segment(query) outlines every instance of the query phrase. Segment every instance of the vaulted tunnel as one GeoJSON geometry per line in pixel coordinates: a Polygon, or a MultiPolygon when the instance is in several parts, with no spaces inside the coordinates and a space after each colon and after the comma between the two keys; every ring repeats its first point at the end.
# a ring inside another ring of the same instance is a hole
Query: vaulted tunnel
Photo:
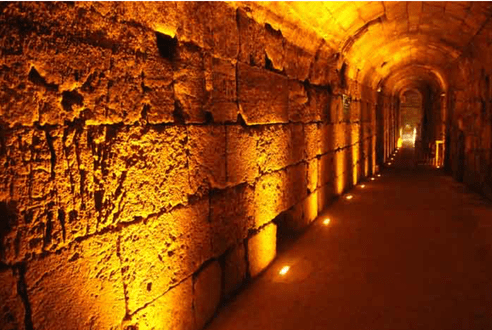
{"type": "MultiPolygon", "coordinates": [[[[414,253],[428,254],[423,241],[433,246],[432,255],[447,261],[449,256],[433,242],[449,243],[452,259],[445,270],[451,279],[465,272],[448,266],[459,261],[481,280],[472,285],[461,277],[455,281],[473,292],[488,292],[491,275],[489,225],[492,194],[492,94],[489,78],[492,72],[492,4],[488,2],[12,2],[0,4],[0,329],[204,329],[217,314],[220,320],[210,325],[213,329],[302,328],[369,328],[373,326],[360,302],[346,302],[356,286],[366,293],[382,284],[369,280],[362,286],[354,276],[339,283],[346,295],[327,284],[337,273],[317,278],[313,269],[347,269],[375,277],[366,255],[381,256],[381,270],[393,263],[400,270],[412,264],[411,279],[439,274],[437,266],[421,268],[414,253]],[[302,287],[316,296],[306,282],[330,291],[333,305],[305,305],[321,312],[315,316],[301,310],[286,312],[277,327],[246,312],[270,302],[277,307],[309,295],[299,291],[294,296],[272,303],[276,285],[289,294],[302,287]],[[272,278],[278,263],[289,259],[286,251],[306,237],[332,251],[319,253],[318,267],[307,256],[291,262],[292,274],[302,268],[302,284],[272,278]],[[329,225],[326,215],[331,213],[334,236],[315,236],[320,220],[329,225]],[[465,186],[484,200],[461,194],[465,186]],[[417,209],[427,210],[433,205],[433,212],[404,215],[417,209]],[[361,186],[372,203],[362,204],[361,186]],[[391,259],[386,251],[399,251],[401,258],[391,259]],[[347,263],[351,256],[362,262],[359,266],[347,263]],[[408,241],[415,248],[406,250],[399,245],[408,241]],[[335,313],[335,304],[348,307],[335,313]],[[395,245],[376,248],[386,241],[395,245]],[[335,256],[343,267],[335,268],[335,256]]],[[[454,304],[455,309],[477,308],[467,324],[456,312],[452,329],[481,329],[492,328],[488,297],[460,295],[466,305],[454,304]]],[[[387,311],[394,296],[381,294],[373,303],[387,311]]],[[[432,316],[416,314],[411,330],[432,316]]],[[[435,323],[429,329],[445,329],[443,324],[435,323]]],[[[391,310],[394,315],[405,318],[406,313],[391,310]]],[[[393,287],[387,282],[381,292],[393,287]]]]}

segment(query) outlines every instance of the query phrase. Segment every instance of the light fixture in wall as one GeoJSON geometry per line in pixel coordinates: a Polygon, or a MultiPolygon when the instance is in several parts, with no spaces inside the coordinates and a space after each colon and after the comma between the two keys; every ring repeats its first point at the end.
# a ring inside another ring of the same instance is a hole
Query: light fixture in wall
{"type": "Polygon", "coordinates": [[[286,266],[288,265],[284,266],[283,266],[279,272],[279,274],[283,276],[290,270],[290,266],[286,266]]]}

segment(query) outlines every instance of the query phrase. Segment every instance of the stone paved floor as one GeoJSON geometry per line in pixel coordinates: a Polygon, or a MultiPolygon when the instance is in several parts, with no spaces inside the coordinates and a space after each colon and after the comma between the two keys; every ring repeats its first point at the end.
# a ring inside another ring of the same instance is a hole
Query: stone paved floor
{"type": "Polygon", "coordinates": [[[419,329],[450,330],[492,329],[492,204],[445,175],[440,170],[415,168],[411,149],[402,149],[393,166],[382,171],[382,176],[375,181],[367,181],[365,188],[356,187],[350,192],[355,196],[351,201],[341,199],[334,204],[288,249],[280,254],[268,270],[218,313],[208,330],[296,329],[379,330],[419,329]],[[283,277],[277,273],[283,265],[291,265],[290,271],[283,277]],[[330,226],[324,226],[321,220],[327,217],[331,218],[330,226]]]}

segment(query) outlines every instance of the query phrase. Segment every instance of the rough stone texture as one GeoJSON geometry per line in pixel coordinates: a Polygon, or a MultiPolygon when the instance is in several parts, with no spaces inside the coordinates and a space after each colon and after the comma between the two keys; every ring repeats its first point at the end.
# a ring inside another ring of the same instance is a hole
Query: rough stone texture
{"type": "Polygon", "coordinates": [[[176,284],[188,277],[205,261],[212,256],[211,229],[208,220],[208,200],[203,200],[186,207],[178,208],[172,211],[149,219],[147,223],[126,228],[122,231],[120,241],[120,256],[121,254],[123,279],[127,292],[127,309],[132,313],[164,294],[171,286],[176,284]]]}
{"type": "MultiPolygon", "coordinates": [[[[374,111],[377,98],[370,82],[347,76],[347,88],[340,87],[340,66],[344,60],[333,44],[297,23],[265,20],[270,14],[236,3],[92,3],[10,3],[0,6],[0,215],[0,259],[2,266],[1,278],[16,290],[1,291],[0,301],[12,301],[1,315],[25,328],[44,329],[136,328],[198,330],[211,316],[221,297],[221,285],[228,296],[245,281],[246,269],[254,277],[275,257],[276,231],[273,221],[282,213],[291,211],[300,227],[306,226],[338,187],[344,189],[362,172],[357,142],[367,139],[372,162],[375,166],[375,121],[365,130],[362,107],[353,103],[354,113],[344,113],[341,94],[371,103],[374,111]],[[222,261],[224,282],[215,260],[222,261]],[[13,269],[16,276],[5,275],[13,269]]],[[[388,96],[383,107],[390,115],[385,115],[385,153],[391,148],[391,136],[396,130],[387,125],[397,117],[388,96]]],[[[467,161],[477,174],[481,163],[467,156],[467,161]]]]}
{"type": "Polygon", "coordinates": [[[133,326],[139,329],[146,330],[156,329],[163,330],[195,330],[193,307],[193,286],[192,277],[189,278],[172,288],[163,295],[154,300],[143,309],[136,312],[129,321],[123,324],[128,328],[133,326]]]}
{"type": "Polygon", "coordinates": [[[220,255],[224,253],[228,247],[234,246],[247,237],[248,232],[254,225],[255,200],[254,189],[245,183],[237,186],[220,191],[213,191],[210,197],[210,219],[212,231],[212,244],[215,255],[220,255]]]}
{"type": "Polygon", "coordinates": [[[238,97],[240,105],[240,110],[243,117],[247,124],[284,123],[288,121],[288,81],[284,76],[247,65],[242,63],[238,63],[238,97]]]}
{"type": "Polygon", "coordinates": [[[224,126],[214,126],[209,125],[205,126],[188,126],[188,149],[189,159],[188,163],[190,180],[193,192],[210,188],[221,187],[225,186],[226,180],[226,135],[224,126]]]}
{"type": "Polygon", "coordinates": [[[2,329],[23,330],[25,329],[25,312],[24,303],[18,293],[23,290],[19,286],[19,279],[14,274],[13,270],[9,269],[0,271],[0,296],[2,300],[0,304],[0,326],[2,329]]]}
{"type": "Polygon", "coordinates": [[[233,248],[225,254],[223,266],[224,282],[223,293],[225,297],[230,297],[233,293],[239,289],[241,285],[244,281],[246,277],[247,270],[246,257],[246,252],[244,244],[241,243],[233,248]]]}
{"type": "Polygon", "coordinates": [[[258,158],[258,130],[245,128],[241,126],[236,125],[232,126],[226,126],[227,142],[227,181],[231,184],[239,184],[245,182],[251,183],[255,181],[259,174],[258,158]]]}
{"type": "Polygon", "coordinates": [[[270,223],[249,239],[247,244],[248,248],[248,255],[249,273],[251,277],[255,277],[267,267],[275,257],[276,253],[276,233],[277,229],[276,224],[270,223]]]}
{"type": "Polygon", "coordinates": [[[31,312],[32,323],[34,329],[57,329],[62,324],[65,329],[78,329],[101,328],[106,329],[117,328],[125,316],[125,290],[121,276],[121,268],[116,234],[109,234],[102,237],[94,237],[57,254],[52,254],[44,258],[30,262],[25,277],[31,312]]]}
{"type": "Polygon", "coordinates": [[[202,329],[207,322],[212,318],[219,303],[221,298],[221,280],[222,271],[218,261],[213,261],[197,274],[194,283],[194,301],[195,323],[195,329],[202,329]]]}

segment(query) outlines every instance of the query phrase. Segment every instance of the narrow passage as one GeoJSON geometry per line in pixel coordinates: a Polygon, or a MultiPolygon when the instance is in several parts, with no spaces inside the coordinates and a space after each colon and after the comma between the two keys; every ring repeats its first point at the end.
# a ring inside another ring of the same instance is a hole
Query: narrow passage
{"type": "Polygon", "coordinates": [[[381,171],[382,176],[373,181],[369,180],[351,190],[353,200],[339,199],[287,250],[280,253],[268,270],[219,312],[207,330],[298,329],[377,330],[422,329],[443,330],[492,329],[492,204],[439,170],[414,166],[413,149],[403,148],[391,166],[381,171]],[[283,277],[278,271],[286,264],[291,267],[283,277]],[[328,227],[323,224],[325,218],[331,218],[328,227]]]}

